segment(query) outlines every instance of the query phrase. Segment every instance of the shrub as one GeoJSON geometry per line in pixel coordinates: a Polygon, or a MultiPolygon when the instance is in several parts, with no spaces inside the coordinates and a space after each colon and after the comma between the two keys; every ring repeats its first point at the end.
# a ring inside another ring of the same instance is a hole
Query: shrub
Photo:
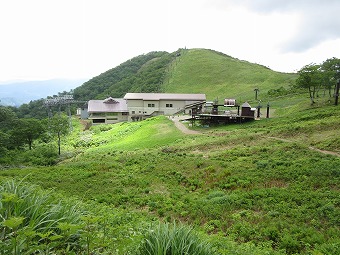
{"type": "Polygon", "coordinates": [[[191,227],[181,224],[177,225],[176,223],[170,224],[166,223],[164,224],[160,224],[156,227],[150,230],[146,235],[144,240],[142,244],[139,248],[137,252],[138,255],[181,255],[185,254],[206,255],[212,255],[216,254],[213,250],[210,244],[198,237],[198,236],[191,227]]]}
{"type": "Polygon", "coordinates": [[[30,162],[35,165],[48,166],[54,165],[57,162],[58,154],[57,148],[56,148],[49,144],[41,144],[36,148],[32,150],[27,151],[22,154],[22,159],[20,160],[24,163],[26,162],[30,162]]]}

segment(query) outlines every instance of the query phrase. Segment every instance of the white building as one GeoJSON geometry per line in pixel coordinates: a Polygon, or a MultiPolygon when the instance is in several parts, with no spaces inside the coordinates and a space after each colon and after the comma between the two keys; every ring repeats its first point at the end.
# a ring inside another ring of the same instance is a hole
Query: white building
{"type": "Polygon", "coordinates": [[[160,115],[171,115],[176,114],[180,112],[182,113],[191,114],[191,106],[198,104],[203,104],[206,100],[206,94],[183,94],[161,93],[127,93],[124,97],[127,103],[128,113],[128,117],[129,121],[133,121],[140,120],[150,117],[160,115]]]}

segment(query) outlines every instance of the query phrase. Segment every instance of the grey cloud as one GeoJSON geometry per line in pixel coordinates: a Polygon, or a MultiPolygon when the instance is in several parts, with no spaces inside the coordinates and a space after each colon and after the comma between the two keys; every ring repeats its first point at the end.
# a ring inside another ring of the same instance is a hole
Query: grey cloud
{"type": "Polygon", "coordinates": [[[301,11],[305,11],[322,8],[326,8],[329,9],[335,6],[340,7],[340,2],[337,0],[227,0],[227,2],[240,5],[245,5],[257,12],[264,13],[279,11],[295,11],[293,10],[301,11]]]}
{"type": "MultiPolygon", "coordinates": [[[[301,16],[300,24],[297,24],[298,32],[294,38],[289,41],[283,42],[281,51],[286,52],[302,52],[316,46],[324,41],[340,38],[340,0],[226,0],[225,4],[230,7],[230,4],[241,6],[245,6],[249,9],[261,14],[268,14],[277,12],[288,13],[297,13],[301,16]]],[[[223,0],[215,0],[215,3],[221,4],[223,0]]]]}
{"type": "Polygon", "coordinates": [[[300,9],[302,16],[301,24],[299,26],[298,34],[281,49],[284,51],[301,52],[318,45],[319,44],[326,40],[330,40],[340,38],[340,19],[338,18],[340,13],[340,2],[330,1],[323,1],[329,4],[319,4],[311,6],[306,7],[304,10],[300,9]]]}

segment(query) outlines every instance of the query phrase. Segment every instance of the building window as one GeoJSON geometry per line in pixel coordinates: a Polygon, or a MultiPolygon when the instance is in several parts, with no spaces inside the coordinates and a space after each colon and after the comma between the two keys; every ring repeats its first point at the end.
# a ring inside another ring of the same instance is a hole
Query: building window
{"type": "Polygon", "coordinates": [[[172,108],[173,106],[173,104],[166,104],[167,109],[168,108],[172,108]]]}
{"type": "Polygon", "coordinates": [[[132,114],[135,114],[135,111],[132,111],[132,114]]]}
{"type": "Polygon", "coordinates": [[[148,107],[155,107],[155,104],[148,104],[148,107]]]}
{"type": "Polygon", "coordinates": [[[105,119],[93,119],[93,121],[92,119],[93,123],[105,123],[105,119]]]}
{"type": "MultiPolygon", "coordinates": [[[[129,113],[127,112],[122,112],[122,115],[129,115],[129,113]]],[[[134,113],[134,112],[135,111],[131,112],[134,113]]]]}
{"type": "Polygon", "coordinates": [[[116,112],[110,112],[106,113],[106,116],[116,116],[119,114],[116,112]]]}
{"type": "Polygon", "coordinates": [[[91,113],[91,117],[104,117],[105,115],[105,113],[101,113],[93,112],[95,113],[91,113]]]}

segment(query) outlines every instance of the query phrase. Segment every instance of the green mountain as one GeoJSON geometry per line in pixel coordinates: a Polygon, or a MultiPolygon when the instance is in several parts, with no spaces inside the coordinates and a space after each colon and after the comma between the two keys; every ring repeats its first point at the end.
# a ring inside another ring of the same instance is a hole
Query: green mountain
{"type": "MultiPolygon", "coordinates": [[[[128,92],[158,92],[181,93],[205,93],[208,100],[222,100],[225,98],[234,98],[241,102],[247,101],[253,105],[258,104],[258,100],[254,100],[254,90],[257,89],[260,96],[259,99],[265,102],[269,101],[271,102],[276,101],[277,92],[282,93],[289,92],[295,83],[298,74],[278,73],[263,66],[236,59],[222,53],[211,50],[201,49],[180,49],[174,53],[160,52],[152,52],[135,57],[87,81],[73,90],[74,98],[80,101],[87,101],[93,99],[103,99],[109,97],[122,97],[128,92]]],[[[45,109],[41,107],[42,102],[37,100],[21,106],[16,110],[19,116],[44,118],[47,115],[45,109]],[[29,113],[34,111],[34,115],[29,113]]]]}
{"type": "Polygon", "coordinates": [[[224,54],[212,50],[200,49],[181,49],[173,53],[161,52],[152,52],[134,58],[93,78],[74,90],[74,94],[76,98],[84,100],[99,98],[104,98],[109,96],[116,97],[121,97],[128,92],[160,92],[183,93],[205,93],[208,99],[225,98],[235,98],[241,100],[248,100],[254,98],[254,89],[257,88],[261,94],[266,95],[269,90],[281,88],[288,88],[294,84],[297,74],[278,73],[263,66],[236,59],[224,54]]]}
{"type": "Polygon", "coordinates": [[[163,85],[163,90],[167,92],[188,93],[188,92],[199,93],[205,93],[209,99],[222,98],[235,98],[241,100],[248,100],[254,97],[254,89],[258,88],[261,94],[266,94],[269,90],[283,87],[287,88],[295,83],[296,74],[279,73],[271,70],[264,66],[233,58],[229,56],[215,51],[202,49],[193,49],[191,50],[183,50],[181,56],[171,63],[170,70],[166,79],[163,85]]]}
{"type": "Polygon", "coordinates": [[[138,56],[125,62],[120,65],[101,74],[93,78],[74,90],[74,97],[78,99],[85,100],[104,98],[109,96],[116,97],[123,97],[128,92],[161,92],[161,85],[163,81],[166,68],[176,54],[170,54],[166,52],[151,52],[147,54],[138,56]]]}

